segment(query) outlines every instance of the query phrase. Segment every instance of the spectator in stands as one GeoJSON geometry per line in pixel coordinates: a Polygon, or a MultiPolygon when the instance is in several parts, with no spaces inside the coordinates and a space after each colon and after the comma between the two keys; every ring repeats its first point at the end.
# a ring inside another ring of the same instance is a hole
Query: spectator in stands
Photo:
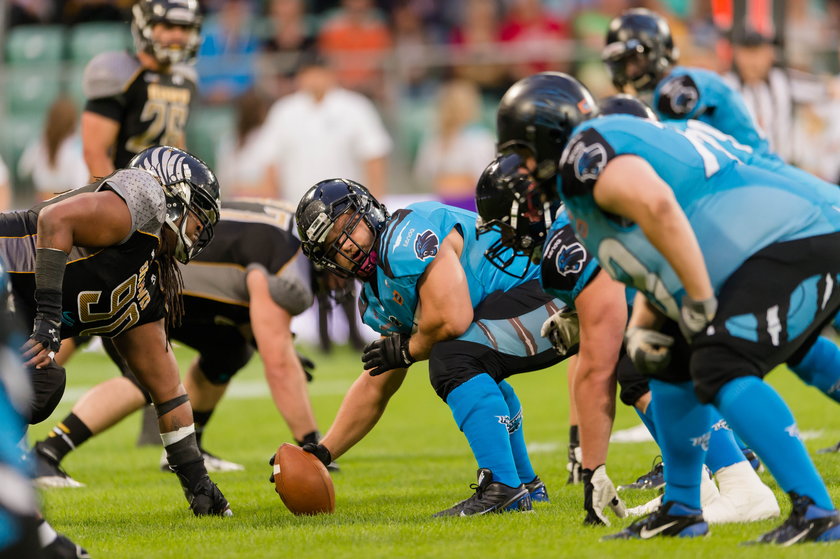
{"type": "Polygon", "coordinates": [[[793,127],[797,109],[802,105],[828,101],[829,93],[826,81],[816,76],[788,68],[781,67],[776,64],[776,46],[774,37],[750,29],[733,32],[733,68],[723,79],[739,92],[758,125],[766,134],[772,150],[789,163],[794,163],[793,127]]]}
{"type": "Polygon", "coordinates": [[[426,96],[430,87],[434,81],[430,77],[428,55],[425,49],[435,42],[427,29],[423,17],[423,0],[396,0],[391,15],[393,23],[394,37],[394,50],[398,70],[401,74],[400,81],[406,88],[401,92],[411,98],[422,98],[426,96]]]}
{"type": "Polygon", "coordinates": [[[215,17],[206,21],[203,30],[203,42],[200,48],[196,66],[199,74],[199,90],[203,99],[210,103],[225,103],[230,102],[253,86],[255,75],[255,55],[258,49],[258,42],[252,31],[252,6],[250,0],[230,0],[223,3],[219,12],[215,17]]]}
{"type": "MultiPolygon", "coordinates": [[[[306,191],[313,185],[322,180],[337,177],[345,177],[365,183],[377,197],[385,195],[386,161],[392,144],[373,103],[361,94],[340,87],[330,61],[311,50],[303,56],[297,76],[298,91],[277,101],[270,110],[258,141],[264,152],[265,160],[271,163],[270,171],[278,197],[296,205],[306,191]]],[[[322,350],[328,351],[333,345],[326,326],[333,302],[327,295],[326,278],[316,278],[322,350]]],[[[341,301],[349,326],[349,341],[360,349],[365,345],[358,331],[358,314],[352,294],[341,301]]]]}
{"type": "Polygon", "coordinates": [[[272,34],[261,46],[263,52],[272,55],[269,66],[276,77],[270,87],[273,97],[280,97],[291,92],[293,88],[294,71],[297,65],[300,53],[312,49],[316,43],[316,25],[312,18],[306,15],[304,0],[272,0],[269,9],[269,15],[271,20],[272,34]]]}
{"type": "Polygon", "coordinates": [[[335,66],[339,82],[343,87],[363,93],[373,98],[381,98],[383,94],[381,69],[392,43],[391,34],[382,15],[375,6],[372,0],[342,0],[341,7],[328,17],[321,28],[318,38],[318,47],[332,62],[335,66]]]}
{"type": "Polygon", "coordinates": [[[450,43],[455,49],[456,60],[461,61],[454,67],[454,75],[478,84],[484,94],[499,99],[511,82],[506,64],[498,64],[500,35],[498,6],[495,0],[467,0],[461,26],[454,29],[450,38],[450,43]]]}
{"type": "Polygon", "coordinates": [[[75,103],[69,97],[61,96],[50,105],[42,135],[27,147],[18,163],[18,175],[21,179],[31,181],[38,201],[43,201],[57,194],[86,183],[90,174],[83,157],[81,139],[78,133],[78,124],[79,116],[75,103]]]}
{"type": "Polygon", "coordinates": [[[534,73],[549,70],[567,70],[572,57],[571,47],[565,50],[563,41],[569,38],[569,30],[566,22],[556,18],[544,8],[540,0],[512,0],[509,11],[502,22],[500,33],[501,40],[507,43],[505,48],[510,49],[517,57],[517,62],[512,65],[512,72],[515,79],[519,79],[534,73]]]}
{"type": "Polygon", "coordinates": [[[441,88],[437,105],[437,128],[421,142],[414,168],[414,176],[418,183],[434,191],[443,203],[475,211],[475,186],[479,177],[495,153],[495,137],[491,132],[477,123],[480,115],[481,101],[478,89],[473,83],[463,80],[453,80],[441,88]]]}
{"type": "Polygon", "coordinates": [[[216,174],[222,189],[222,198],[248,197],[273,198],[277,194],[267,172],[266,162],[262,156],[263,148],[260,144],[259,136],[269,108],[269,104],[265,97],[254,90],[249,90],[236,100],[237,114],[236,118],[235,135],[226,137],[221,140],[216,155],[216,174]]]}

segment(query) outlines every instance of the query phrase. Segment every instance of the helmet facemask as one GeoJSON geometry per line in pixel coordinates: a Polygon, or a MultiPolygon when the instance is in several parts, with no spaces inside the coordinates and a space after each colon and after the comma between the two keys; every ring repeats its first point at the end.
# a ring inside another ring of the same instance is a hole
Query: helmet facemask
{"type": "Polygon", "coordinates": [[[359,184],[349,180],[335,179],[320,183],[305,195],[296,215],[303,251],[314,264],[342,278],[356,278],[366,282],[374,275],[378,262],[377,245],[380,233],[388,216],[387,210],[379,203],[359,184]],[[360,242],[359,227],[366,228],[369,244],[360,242]],[[333,188],[326,193],[318,187],[325,184],[333,188]],[[310,195],[315,198],[307,200],[310,195]]]}
{"type": "Polygon", "coordinates": [[[171,185],[164,185],[167,210],[165,223],[176,236],[177,241],[174,256],[180,262],[185,264],[192,260],[207,246],[214,236],[214,227],[218,220],[218,206],[202,189],[193,189],[188,182],[181,182],[171,185]],[[199,222],[200,231],[197,239],[193,240],[190,235],[190,217],[199,222]]]}
{"type": "Polygon", "coordinates": [[[132,20],[131,29],[136,49],[141,52],[146,52],[152,55],[163,66],[193,62],[201,42],[200,32],[202,20],[197,3],[193,0],[142,0],[132,7],[132,20]],[[158,42],[154,39],[154,27],[158,24],[173,26],[183,26],[187,32],[187,39],[183,45],[165,45],[158,42]]]}
{"type": "Polygon", "coordinates": [[[485,252],[485,257],[496,267],[506,273],[520,279],[526,275],[531,263],[538,263],[542,255],[542,248],[553,219],[551,204],[541,191],[538,183],[527,169],[523,158],[515,153],[507,153],[498,157],[488,170],[497,164],[492,172],[485,171],[479,182],[479,194],[477,204],[480,216],[475,225],[479,234],[496,231],[500,236],[485,252]],[[523,256],[529,257],[529,265],[523,269],[521,275],[511,272],[515,258],[523,256]]]}
{"type": "Polygon", "coordinates": [[[184,265],[194,258],[207,246],[214,236],[214,226],[218,223],[220,211],[219,187],[216,177],[206,164],[194,156],[180,149],[167,146],[155,146],[138,153],[126,167],[145,170],[154,176],[161,185],[165,196],[166,210],[165,224],[176,236],[175,258],[184,265]],[[196,221],[199,226],[199,235],[194,241],[190,234],[196,221]]]}

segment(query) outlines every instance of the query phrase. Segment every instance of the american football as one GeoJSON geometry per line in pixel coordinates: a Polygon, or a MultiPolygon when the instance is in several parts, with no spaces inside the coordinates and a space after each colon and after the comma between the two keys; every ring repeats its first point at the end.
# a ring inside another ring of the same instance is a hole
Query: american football
{"type": "Polygon", "coordinates": [[[311,515],[333,513],[335,509],[335,500],[334,487],[328,471],[318,459],[313,455],[292,444],[284,443],[278,449],[275,456],[274,469],[275,489],[288,509],[296,515],[311,515]]]}

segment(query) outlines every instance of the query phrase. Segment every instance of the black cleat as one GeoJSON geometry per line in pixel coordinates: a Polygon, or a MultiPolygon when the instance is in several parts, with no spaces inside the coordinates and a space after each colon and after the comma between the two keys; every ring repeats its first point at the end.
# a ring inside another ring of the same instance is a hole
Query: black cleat
{"type": "Polygon", "coordinates": [[[185,496],[189,503],[190,508],[195,516],[205,516],[209,515],[224,516],[234,516],[228,502],[214,482],[205,474],[193,486],[188,488],[188,481],[180,474],[178,474],[185,496]]]}
{"type": "Polygon", "coordinates": [[[49,453],[44,451],[37,443],[30,454],[35,463],[35,476],[33,481],[35,486],[42,489],[51,488],[73,488],[84,487],[84,484],[72,478],[49,453]]]}
{"type": "Polygon", "coordinates": [[[819,450],[816,452],[819,454],[840,453],[840,442],[836,444],[819,450]]]}
{"type": "Polygon", "coordinates": [[[821,542],[840,541],[840,513],[836,510],[828,510],[816,506],[811,498],[790,492],[793,507],[790,515],[786,521],[774,530],[766,533],[756,540],[748,543],[753,544],[774,544],[785,547],[798,543],[814,541],[821,542]]]}
{"type": "Polygon", "coordinates": [[[42,548],[42,557],[49,559],[89,559],[91,557],[85,549],[78,545],[62,534],[57,534],[57,537],[48,545],[42,548]]]}
{"type": "Polygon", "coordinates": [[[601,541],[637,539],[648,539],[659,536],[680,537],[691,537],[704,536],[709,533],[709,527],[703,518],[701,509],[695,509],[671,500],[652,513],[635,522],[620,532],[601,538],[601,541]]]}
{"type": "Polygon", "coordinates": [[[436,517],[481,515],[489,513],[500,513],[508,511],[518,511],[523,512],[532,510],[531,496],[525,486],[521,484],[517,487],[511,487],[498,482],[492,482],[492,471],[482,467],[478,472],[478,484],[470,484],[470,488],[475,490],[475,494],[465,500],[460,502],[448,509],[438,512],[432,516],[436,517]]]}
{"type": "Polygon", "coordinates": [[[664,470],[664,464],[661,459],[661,456],[657,456],[654,460],[651,470],[647,473],[641,476],[634,482],[630,484],[622,485],[618,486],[617,490],[630,490],[659,489],[665,485],[664,470]]]}
{"type": "Polygon", "coordinates": [[[524,484],[529,493],[532,503],[541,502],[550,502],[546,486],[537,475],[531,482],[524,484]]]}

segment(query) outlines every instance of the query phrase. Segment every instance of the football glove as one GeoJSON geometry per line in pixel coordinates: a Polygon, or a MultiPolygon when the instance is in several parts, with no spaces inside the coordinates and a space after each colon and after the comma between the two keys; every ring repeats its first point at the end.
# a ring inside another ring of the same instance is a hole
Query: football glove
{"type": "Polygon", "coordinates": [[[713,295],[705,300],[697,301],[684,294],[682,301],[679,324],[682,333],[686,339],[690,342],[693,337],[706,329],[714,318],[716,313],[718,304],[715,296],[713,295]]]}
{"type": "Polygon", "coordinates": [[[661,333],[654,330],[637,327],[630,327],[625,334],[625,344],[627,353],[637,371],[645,376],[649,376],[658,373],[670,363],[671,355],[670,349],[674,343],[673,337],[661,333]]]}
{"type": "Polygon", "coordinates": [[[33,329],[30,338],[49,351],[57,353],[60,349],[61,341],[60,333],[61,325],[62,292],[50,289],[36,289],[35,296],[37,310],[34,320],[33,329]]]}
{"type": "Polygon", "coordinates": [[[363,351],[362,359],[365,369],[370,371],[370,376],[376,376],[391,370],[401,368],[406,368],[416,361],[409,352],[409,345],[410,335],[398,333],[383,337],[366,346],[363,351]]]}
{"type": "Polygon", "coordinates": [[[580,327],[577,312],[573,311],[560,310],[545,321],[542,326],[540,334],[551,342],[553,346],[560,356],[565,356],[572,347],[579,344],[580,334],[580,327]]]}
{"type": "MultiPolygon", "coordinates": [[[[332,463],[332,459],[330,451],[327,448],[320,444],[308,442],[301,445],[302,450],[311,453],[329,469],[329,465],[332,463]]],[[[276,454],[272,454],[268,461],[269,465],[273,467],[275,463],[276,454]]],[[[269,478],[269,482],[273,484],[275,483],[274,471],[269,478]]]]}
{"type": "Polygon", "coordinates": [[[613,511],[619,519],[627,516],[626,507],[619,497],[613,484],[607,475],[605,465],[603,464],[593,470],[583,469],[582,474],[584,485],[584,507],[587,514],[583,523],[590,525],[604,525],[609,526],[610,522],[605,513],[607,506],[613,511]]]}

